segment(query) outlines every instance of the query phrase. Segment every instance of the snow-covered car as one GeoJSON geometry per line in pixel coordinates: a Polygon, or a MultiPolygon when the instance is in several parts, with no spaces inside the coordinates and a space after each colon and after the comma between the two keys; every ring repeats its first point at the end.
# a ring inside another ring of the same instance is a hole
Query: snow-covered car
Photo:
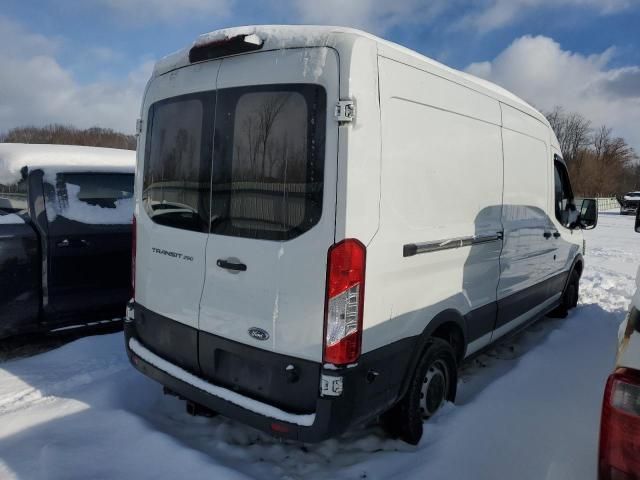
{"type": "Polygon", "coordinates": [[[639,211],[640,203],[640,191],[636,191],[632,192],[629,192],[618,198],[620,205],[620,215],[635,215],[639,211]]]}
{"type": "Polygon", "coordinates": [[[135,296],[126,319],[127,350],[134,366],[182,397],[280,437],[312,442],[329,438],[381,415],[388,432],[413,444],[422,436],[423,422],[456,394],[458,363],[491,343],[550,312],[563,316],[577,304],[584,249],[582,229],[596,227],[597,207],[593,198],[576,205],[559,145],[544,115],[507,91],[364,32],[344,28],[265,26],[217,31],[199,38],[193,47],[158,62],[147,87],[141,111],[136,196],[135,296]]]}
{"type": "MultiPolygon", "coordinates": [[[[599,480],[637,480],[640,476],[640,268],[636,278],[636,292],[632,299],[630,310],[619,331],[618,351],[615,370],[608,378],[603,401],[599,449],[599,480]]],[[[640,234],[640,210],[636,219],[635,230],[640,234]]]]}
{"type": "Polygon", "coordinates": [[[78,146],[15,144],[1,143],[0,151],[0,338],[32,331],[47,331],[121,319],[130,293],[131,225],[133,210],[133,188],[135,164],[135,151],[78,146]]]}

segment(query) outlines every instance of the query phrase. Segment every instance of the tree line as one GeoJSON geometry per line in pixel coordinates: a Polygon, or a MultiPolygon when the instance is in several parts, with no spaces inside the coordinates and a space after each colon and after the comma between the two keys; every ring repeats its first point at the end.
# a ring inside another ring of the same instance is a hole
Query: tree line
{"type": "Polygon", "coordinates": [[[638,156],[634,150],[623,138],[614,136],[611,129],[605,126],[594,128],[589,120],[577,113],[565,112],[561,107],[557,107],[546,115],[559,141],[563,157],[568,168],[574,193],[582,197],[605,196],[619,196],[627,191],[640,190],[640,165],[638,156]]]}
{"type": "Polygon", "coordinates": [[[58,144],[91,146],[135,150],[136,148],[136,139],[134,135],[123,134],[112,129],[97,127],[93,127],[86,129],[79,129],[68,125],[52,124],[41,127],[31,126],[25,126],[14,128],[3,134],[0,133],[0,142],[15,143],[48,144],[58,144]]]}
{"type": "MultiPolygon", "coordinates": [[[[597,196],[618,196],[628,191],[640,190],[640,164],[638,156],[634,150],[623,138],[614,136],[611,129],[605,126],[594,128],[590,121],[578,113],[566,112],[560,106],[545,114],[559,141],[563,157],[568,167],[574,192],[578,196],[588,197],[597,196]]],[[[0,142],[21,143],[84,145],[136,150],[136,136],[121,133],[111,129],[96,127],[81,129],[66,125],[53,124],[41,127],[27,126],[13,128],[4,134],[0,134],[0,142]]]]}

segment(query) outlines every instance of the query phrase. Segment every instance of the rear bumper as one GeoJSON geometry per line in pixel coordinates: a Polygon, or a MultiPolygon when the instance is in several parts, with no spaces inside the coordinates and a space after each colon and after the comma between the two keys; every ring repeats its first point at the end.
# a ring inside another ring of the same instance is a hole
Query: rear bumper
{"type": "MultiPolygon", "coordinates": [[[[316,388],[316,399],[313,411],[300,413],[292,413],[276,407],[263,399],[252,398],[215,384],[180,367],[147,348],[137,335],[135,322],[130,317],[125,324],[125,338],[127,354],[133,366],[141,372],[184,398],[277,437],[311,443],[318,442],[341,434],[352,427],[372,419],[390,407],[398,397],[411,352],[405,340],[363,356],[356,367],[337,370],[324,369],[318,364],[322,377],[341,377],[343,389],[339,396],[320,396],[320,384],[316,388]]],[[[249,351],[255,347],[245,346],[249,351]]]]}

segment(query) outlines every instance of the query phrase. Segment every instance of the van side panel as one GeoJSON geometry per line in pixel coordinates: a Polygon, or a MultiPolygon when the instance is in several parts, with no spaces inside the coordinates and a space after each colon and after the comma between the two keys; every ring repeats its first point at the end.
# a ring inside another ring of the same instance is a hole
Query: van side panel
{"type": "Polygon", "coordinates": [[[429,73],[379,56],[382,120],[381,216],[380,229],[368,248],[364,322],[363,351],[369,351],[405,337],[419,335],[436,315],[450,308],[469,318],[469,341],[488,342],[495,318],[495,303],[499,269],[502,193],[502,154],[500,132],[500,114],[498,102],[429,73]],[[412,255],[410,246],[445,244],[457,246],[412,255]],[[490,239],[486,242],[471,244],[475,237],[490,239]],[[454,240],[465,238],[470,244],[460,245],[454,240]]]}
{"type": "Polygon", "coordinates": [[[378,72],[376,43],[368,39],[358,38],[349,49],[345,48],[341,52],[341,73],[344,79],[341,83],[341,99],[356,99],[356,118],[352,123],[342,126],[339,130],[339,155],[336,216],[336,241],[346,238],[356,238],[366,245],[371,241],[379,227],[380,185],[380,113],[378,93],[378,72]]]}

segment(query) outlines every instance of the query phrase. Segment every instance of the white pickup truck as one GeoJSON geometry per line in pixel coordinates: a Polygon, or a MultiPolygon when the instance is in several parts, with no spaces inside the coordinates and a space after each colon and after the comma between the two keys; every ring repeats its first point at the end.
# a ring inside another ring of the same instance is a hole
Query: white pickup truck
{"type": "MultiPolygon", "coordinates": [[[[629,313],[620,328],[618,350],[615,371],[609,376],[605,391],[602,410],[599,455],[599,480],[632,480],[640,478],[640,268],[636,280],[637,289],[632,299],[629,313]]],[[[635,230],[640,234],[640,210],[636,217],[635,230]]]]}

